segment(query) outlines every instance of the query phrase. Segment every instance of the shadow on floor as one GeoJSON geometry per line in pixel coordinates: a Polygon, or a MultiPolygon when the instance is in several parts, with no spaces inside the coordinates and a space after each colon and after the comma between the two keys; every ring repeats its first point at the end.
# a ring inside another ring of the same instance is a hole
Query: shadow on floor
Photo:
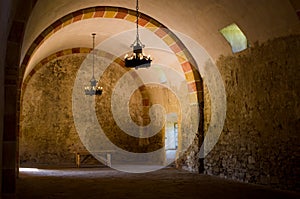
{"type": "Polygon", "coordinates": [[[300,193],[296,193],[271,189],[263,186],[241,183],[216,177],[191,173],[172,168],[168,168],[153,172],[137,174],[121,172],[108,168],[66,168],[62,169],[35,169],[31,170],[27,169],[20,171],[20,176],[17,182],[17,197],[20,199],[96,199],[104,199],[108,198],[113,199],[140,198],[144,199],[161,198],[159,199],[168,198],[176,199],[179,198],[197,198],[201,199],[205,198],[214,199],[219,198],[242,199],[258,199],[281,198],[285,199],[290,198],[300,199],[300,193]]]}

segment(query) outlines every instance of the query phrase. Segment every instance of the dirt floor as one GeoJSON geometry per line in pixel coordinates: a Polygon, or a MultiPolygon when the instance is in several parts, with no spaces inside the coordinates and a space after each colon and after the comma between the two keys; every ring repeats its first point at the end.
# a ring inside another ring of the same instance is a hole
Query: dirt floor
{"type": "Polygon", "coordinates": [[[105,199],[131,199],[135,198],[148,199],[157,198],[161,199],[166,198],[170,198],[174,199],[181,198],[207,198],[211,199],[222,198],[239,199],[243,198],[256,199],[262,198],[266,199],[273,198],[280,198],[284,199],[291,198],[300,199],[300,193],[296,193],[271,189],[263,186],[254,185],[242,183],[210,176],[190,173],[185,171],[181,171],[173,168],[168,168],[153,172],[140,174],[126,173],[107,168],[72,168],[68,169],[51,169],[21,170],[19,179],[17,181],[17,197],[20,199],[105,199]]]}

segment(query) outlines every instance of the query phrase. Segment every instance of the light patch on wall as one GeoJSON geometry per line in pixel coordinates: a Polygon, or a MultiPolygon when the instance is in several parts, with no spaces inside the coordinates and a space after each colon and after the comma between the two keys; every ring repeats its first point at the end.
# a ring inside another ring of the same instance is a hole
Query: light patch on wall
{"type": "Polygon", "coordinates": [[[165,84],[163,83],[167,83],[167,78],[164,72],[161,68],[156,68],[158,69],[157,72],[158,70],[158,75],[160,83],[165,84]]]}
{"type": "Polygon", "coordinates": [[[36,168],[21,168],[23,167],[19,168],[19,171],[22,172],[37,172],[40,170],[36,168]]]}
{"type": "Polygon", "coordinates": [[[228,41],[232,48],[233,53],[239,52],[246,49],[247,47],[247,39],[243,32],[241,30],[235,23],[232,24],[220,30],[220,32],[225,38],[228,41]]]}

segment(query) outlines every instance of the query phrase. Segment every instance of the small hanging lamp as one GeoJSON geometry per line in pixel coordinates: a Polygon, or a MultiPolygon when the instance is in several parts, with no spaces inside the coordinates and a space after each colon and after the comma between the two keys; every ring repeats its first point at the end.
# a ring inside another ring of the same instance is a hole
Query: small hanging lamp
{"type": "Polygon", "coordinates": [[[97,81],[94,76],[94,70],[95,54],[95,49],[94,51],[95,45],[95,35],[97,34],[93,33],[92,32],[93,43],[92,56],[93,54],[92,69],[92,77],[90,81],[90,85],[85,87],[85,95],[91,95],[89,96],[97,95],[101,95],[103,91],[103,88],[98,86],[97,85],[97,81]]]}

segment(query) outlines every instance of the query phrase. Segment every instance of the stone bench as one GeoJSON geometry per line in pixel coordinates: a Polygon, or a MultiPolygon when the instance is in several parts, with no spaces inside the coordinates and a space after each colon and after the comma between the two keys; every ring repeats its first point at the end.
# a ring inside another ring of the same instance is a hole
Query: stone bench
{"type": "Polygon", "coordinates": [[[97,157],[96,159],[100,158],[102,162],[104,162],[105,165],[111,167],[111,153],[114,151],[110,150],[105,150],[101,151],[94,152],[84,151],[77,151],[73,153],[75,153],[76,167],[79,168],[81,164],[85,162],[88,158],[93,157],[93,155],[96,155],[97,157]],[[105,154],[105,157],[101,156],[99,156],[103,154],[105,154]]]}

